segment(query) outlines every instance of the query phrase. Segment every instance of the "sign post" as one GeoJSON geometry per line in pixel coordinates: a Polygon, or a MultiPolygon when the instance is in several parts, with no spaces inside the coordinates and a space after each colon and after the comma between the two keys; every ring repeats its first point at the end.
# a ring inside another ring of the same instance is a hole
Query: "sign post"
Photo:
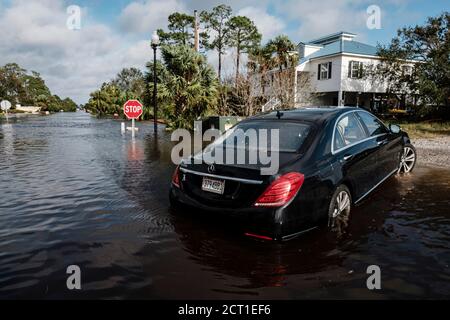
{"type": "Polygon", "coordinates": [[[135,129],[136,131],[135,124],[135,120],[139,118],[143,113],[143,105],[137,100],[128,100],[124,105],[124,113],[127,117],[127,118],[132,120],[132,136],[134,139],[135,135],[135,129]]]}
{"type": "Polygon", "coordinates": [[[5,113],[7,121],[8,119],[8,111],[11,107],[11,103],[7,100],[4,100],[0,102],[1,111],[2,109],[5,113]]]}

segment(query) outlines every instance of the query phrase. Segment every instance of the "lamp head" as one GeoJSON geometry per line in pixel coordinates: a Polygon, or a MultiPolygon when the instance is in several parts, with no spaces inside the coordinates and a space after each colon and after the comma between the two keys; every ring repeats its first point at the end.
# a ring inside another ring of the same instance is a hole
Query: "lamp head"
{"type": "Polygon", "coordinates": [[[157,35],[157,31],[154,31],[152,35],[151,41],[151,45],[154,46],[158,46],[160,43],[160,39],[158,33],[157,35]]]}

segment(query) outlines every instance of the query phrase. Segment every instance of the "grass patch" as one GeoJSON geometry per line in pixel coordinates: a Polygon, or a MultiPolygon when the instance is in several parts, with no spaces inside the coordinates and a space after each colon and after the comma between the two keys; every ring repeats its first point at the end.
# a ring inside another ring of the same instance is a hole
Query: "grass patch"
{"type": "Polygon", "coordinates": [[[450,136],[450,122],[431,122],[431,121],[412,123],[414,122],[402,122],[388,121],[388,123],[394,123],[400,125],[402,129],[408,133],[411,138],[430,138],[444,136],[450,136]]]}

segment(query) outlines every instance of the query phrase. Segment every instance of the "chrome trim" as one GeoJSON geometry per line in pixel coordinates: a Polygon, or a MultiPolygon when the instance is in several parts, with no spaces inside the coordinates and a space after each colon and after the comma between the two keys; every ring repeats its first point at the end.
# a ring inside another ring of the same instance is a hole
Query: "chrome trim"
{"type": "MultiPolygon", "coordinates": [[[[384,135],[386,134],[381,134],[374,136],[365,138],[365,139],[356,142],[344,147],[337,150],[334,150],[335,131],[338,123],[341,119],[343,117],[348,114],[352,113],[361,112],[366,112],[370,114],[370,113],[364,110],[351,110],[346,112],[339,116],[337,120],[335,121],[333,129],[331,145],[331,151],[332,155],[334,155],[341,152],[342,151],[359,144],[384,135]]],[[[360,127],[361,125],[360,120],[358,119],[357,118],[360,127]]],[[[364,131],[365,132],[364,128],[360,128],[364,131]]]]}
{"type": "Polygon", "coordinates": [[[284,236],[282,236],[281,240],[284,241],[286,241],[296,237],[304,233],[314,230],[318,228],[318,226],[316,226],[311,228],[295,233],[284,236]]]}
{"type": "Polygon", "coordinates": [[[201,172],[191,170],[180,167],[180,171],[184,172],[185,173],[190,173],[195,175],[208,177],[226,180],[230,180],[249,184],[258,184],[258,185],[263,183],[263,181],[259,180],[254,180],[239,178],[224,176],[212,174],[201,172]]]}
{"type": "MultiPolygon", "coordinates": [[[[378,135],[366,138],[362,140],[349,145],[344,147],[337,150],[332,150],[332,155],[334,155],[341,152],[342,151],[359,144],[384,135],[386,134],[380,134],[378,135]]],[[[334,147],[334,143],[332,143],[332,148],[334,147]]],[[[332,135],[334,136],[334,134],[332,135]]],[[[334,139],[334,137],[332,138],[334,139]]]]}
{"type": "Polygon", "coordinates": [[[362,200],[368,195],[381,184],[395,173],[399,170],[397,169],[395,169],[373,187],[367,192],[357,200],[354,203],[356,204],[360,202],[362,200]]]}
{"type": "Polygon", "coordinates": [[[348,156],[344,156],[343,160],[346,161],[352,158],[354,156],[350,155],[346,155],[348,156]]]}

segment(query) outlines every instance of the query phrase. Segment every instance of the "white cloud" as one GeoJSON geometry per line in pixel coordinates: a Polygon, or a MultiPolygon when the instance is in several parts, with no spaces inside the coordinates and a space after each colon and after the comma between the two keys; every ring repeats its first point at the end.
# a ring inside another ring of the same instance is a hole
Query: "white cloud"
{"type": "Polygon", "coordinates": [[[345,31],[357,33],[361,33],[366,32],[366,9],[371,0],[346,0],[342,1],[330,0],[315,1],[301,0],[290,0],[279,5],[278,11],[285,13],[288,20],[295,21],[300,25],[296,32],[290,32],[291,36],[297,41],[306,41],[324,35],[341,31],[345,31]]]}
{"type": "Polygon", "coordinates": [[[263,37],[262,41],[265,42],[271,38],[276,36],[283,32],[286,26],[284,22],[279,18],[269,14],[263,9],[259,7],[248,6],[239,10],[237,14],[238,15],[246,16],[251,19],[255,23],[263,37]]]}
{"type": "Polygon", "coordinates": [[[143,2],[133,2],[126,6],[119,18],[119,22],[121,27],[124,31],[136,33],[147,33],[151,34],[155,30],[159,28],[164,28],[167,24],[167,17],[174,12],[188,12],[185,6],[180,0],[148,0],[143,2]]]}
{"type": "Polygon", "coordinates": [[[0,33],[0,66],[13,61],[27,69],[40,72],[52,92],[63,97],[69,96],[79,103],[86,103],[89,93],[96,89],[104,82],[114,77],[121,68],[133,66],[143,68],[151,56],[149,41],[139,40],[134,43],[123,38],[108,26],[97,23],[92,24],[86,23],[87,17],[82,16],[82,29],[74,32],[66,27],[67,12],[63,0],[28,1],[22,0],[15,0],[0,13],[0,30],[8,30],[0,33]]]}

